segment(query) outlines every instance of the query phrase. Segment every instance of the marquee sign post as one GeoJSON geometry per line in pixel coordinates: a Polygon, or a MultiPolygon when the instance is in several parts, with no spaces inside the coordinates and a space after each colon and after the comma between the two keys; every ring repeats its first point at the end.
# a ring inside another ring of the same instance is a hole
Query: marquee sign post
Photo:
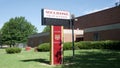
{"type": "Polygon", "coordinates": [[[61,64],[63,61],[62,57],[63,59],[63,53],[62,55],[63,51],[63,47],[62,49],[63,45],[62,43],[63,39],[63,26],[51,26],[51,63],[52,65],[56,64],[54,65],[59,64],[61,64]]]}
{"type": "Polygon", "coordinates": [[[51,27],[51,54],[50,52],[51,61],[50,59],[51,65],[53,65],[62,64],[63,60],[63,53],[62,55],[63,47],[63,43],[62,45],[63,39],[63,26],[69,26],[70,24],[70,17],[71,17],[69,12],[67,11],[61,11],[46,9],[42,9],[42,14],[41,12],[42,16],[42,25],[50,25],[51,27]]]}

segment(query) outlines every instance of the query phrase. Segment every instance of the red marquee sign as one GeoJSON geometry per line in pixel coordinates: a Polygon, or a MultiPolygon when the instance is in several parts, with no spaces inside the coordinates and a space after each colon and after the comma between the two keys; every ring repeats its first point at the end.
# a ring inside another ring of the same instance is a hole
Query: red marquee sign
{"type": "Polygon", "coordinates": [[[63,52],[62,48],[63,34],[62,36],[63,32],[62,29],[63,31],[63,27],[61,26],[52,26],[51,29],[52,31],[51,38],[52,36],[51,41],[51,63],[52,65],[61,64],[63,60],[61,59],[63,58],[62,55],[62,50],[63,52]]]}
{"type": "Polygon", "coordinates": [[[60,11],[47,9],[44,9],[43,12],[44,16],[42,17],[46,18],[50,18],[61,19],[70,19],[70,13],[67,11],[60,11]]]}
{"type": "Polygon", "coordinates": [[[50,53],[51,57],[50,56],[51,60],[51,64],[53,65],[62,64],[63,60],[63,54],[62,56],[63,48],[63,43],[62,45],[63,37],[63,26],[68,27],[70,27],[70,22],[71,16],[70,12],[66,11],[51,10],[49,9],[42,9],[41,14],[42,21],[42,25],[51,25],[51,55],[50,53]]]}
{"type": "Polygon", "coordinates": [[[42,21],[42,25],[54,25],[59,26],[57,25],[61,26],[64,26],[69,27],[70,23],[70,17],[71,19],[70,14],[70,12],[66,11],[50,10],[51,9],[42,9],[42,14],[41,12],[42,17],[41,15],[42,21]]]}

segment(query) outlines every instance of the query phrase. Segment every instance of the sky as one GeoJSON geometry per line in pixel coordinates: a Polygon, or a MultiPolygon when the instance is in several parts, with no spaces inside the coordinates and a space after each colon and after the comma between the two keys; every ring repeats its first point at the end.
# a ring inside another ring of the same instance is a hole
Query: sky
{"type": "Polygon", "coordinates": [[[88,14],[94,12],[98,11],[112,7],[114,7],[116,2],[119,0],[0,0],[0,28],[2,28],[2,26],[3,26],[5,22],[9,21],[10,18],[20,17],[21,16],[26,17],[24,18],[28,20],[27,21],[31,22],[31,24],[35,26],[38,30],[38,33],[42,32],[42,30],[43,30],[45,26],[41,25],[41,9],[44,8],[56,10],[62,10],[69,11],[70,13],[75,15],[76,17],[88,14]]]}

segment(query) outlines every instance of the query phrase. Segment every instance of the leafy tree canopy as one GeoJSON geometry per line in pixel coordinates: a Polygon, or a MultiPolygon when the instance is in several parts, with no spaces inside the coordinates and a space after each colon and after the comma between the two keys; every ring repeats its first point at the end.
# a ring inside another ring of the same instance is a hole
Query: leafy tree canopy
{"type": "Polygon", "coordinates": [[[14,45],[16,43],[22,43],[27,41],[28,36],[32,34],[37,33],[37,28],[34,26],[29,22],[24,18],[26,17],[14,17],[16,18],[12,18],[7,22],[5,23],[1,30],[2,34],[2,39],[4,43],[5,44],[14,45]]]}
{"type": "Polygon", "coordinates": [[[50,30],[50,26],[46,26],[43,30],[42,32],[49,32],[50,30]]]}

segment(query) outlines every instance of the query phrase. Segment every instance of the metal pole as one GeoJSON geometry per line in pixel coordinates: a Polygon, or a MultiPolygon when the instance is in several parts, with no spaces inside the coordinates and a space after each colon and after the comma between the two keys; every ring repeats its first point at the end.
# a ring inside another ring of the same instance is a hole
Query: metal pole
{"type": "Polygon", "coordinates": [[[72,42],[73,54],[73,58],[75,54],[74,47],[74,22],[72,20],[72,42]]]}
{"type": "Polygon", "coordinates": [[[71,19],[72,17],[71,21],[72,33],[72,44],[73,56],[73,58],[75,54],[74,43],[74,15],[71,15],[71,19]]]}

